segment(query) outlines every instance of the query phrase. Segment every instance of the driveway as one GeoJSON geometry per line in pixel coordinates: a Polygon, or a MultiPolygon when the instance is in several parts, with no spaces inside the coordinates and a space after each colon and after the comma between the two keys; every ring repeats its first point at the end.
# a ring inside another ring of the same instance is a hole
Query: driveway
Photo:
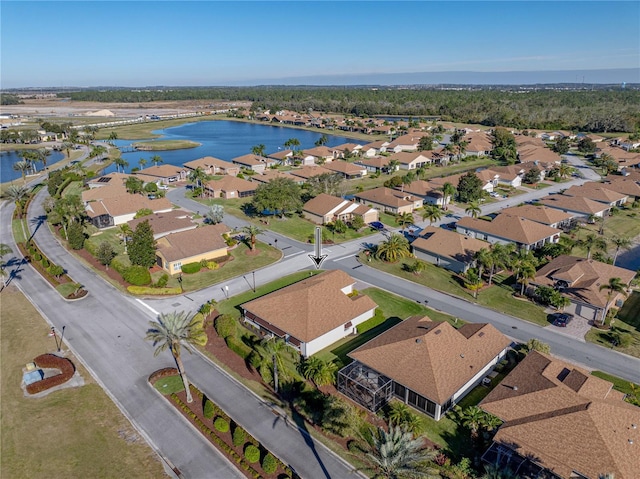
{"type": "Polygon", "coordinates": [[[574,338],[585,343],[585,336],[591,329],[593,321],[576,314],[566,327],[559,327],[551,324],[543,329],[548,330],[554,334],[558,334],[574,338]]]}

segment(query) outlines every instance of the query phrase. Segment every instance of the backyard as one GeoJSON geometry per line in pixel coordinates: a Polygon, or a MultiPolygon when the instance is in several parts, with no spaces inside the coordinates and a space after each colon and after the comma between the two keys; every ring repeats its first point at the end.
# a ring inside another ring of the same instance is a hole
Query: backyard
{"type": "Polygon", "coordinates": [[[54,339],[48,335],[49,327],[32,305],[16,287],[9,286],[2,292],[1,313],[2,332],[1,347],[2,359],[0,369],[2,397],[0,406],[1,428],[0,455],[2,459],[2,477],[107,477],[121,477],[154,478],[165,477],[162,466],[157,457],[82,365],[71,353],[67,353],[85,382],[83,386],[58,390],[38,399],[26,398],[20,386],[23,368],[38,355],[55,350],[54,339]]]}

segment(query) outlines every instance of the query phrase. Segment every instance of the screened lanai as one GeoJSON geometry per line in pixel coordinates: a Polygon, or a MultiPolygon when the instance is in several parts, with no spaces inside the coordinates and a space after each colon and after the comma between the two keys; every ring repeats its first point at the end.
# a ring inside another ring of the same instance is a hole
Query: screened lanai
{"type": "Polygon", "coordinates": [[[375,412],[387,402],[393,396],[392,384],[392,380],[372,369],[356,361],[354,361],[340,370],[338,374],[337,389],[343,394],[356,402],[370,411],[375,412]]]}

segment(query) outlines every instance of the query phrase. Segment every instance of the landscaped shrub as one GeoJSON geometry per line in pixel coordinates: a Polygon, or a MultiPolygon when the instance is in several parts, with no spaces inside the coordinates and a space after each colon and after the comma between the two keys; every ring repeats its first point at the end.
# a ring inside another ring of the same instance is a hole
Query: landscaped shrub
{"type": "Polygon", "coordinates": [[[266,474],[273,474],[277,469],[277,462],[273,455],[271,453],[267,453],[263,460],[262,461],[262,468],[266,474]]]}
{"type": "Polygon", "coordinates": [[[221,338],[226,338],[234,333],[236,329],[236,320],[232,316],[228,315],[222,315],[215,319],[215,327],[216,331],[221,338]]]}
{"type": "Polygon", "coordinates": [[[214,415],[215,409],[215,407],[213,403],[208,399],[205,402],[203,409],[203,414],[206,419],[212,419],[214,415]]]}
{"type": "Polygon", "coordinates": [[[42,256],[41,253],[37,252],[34,254],[33,255],[33,260],[37,261],[41,261],[42,260],[42,256]]]}
{"type": "Polygon", "coordinates": [[[206,264],[206,268],[210,270],[215,270],[219,268],[219,264],[217,262],[213,261],[207,261],[206,264]]]}
{"type": "Polygon", "coordinates": [[[83,227],[81,223],[77,221],[70,224],[67,228],[67,234],[69,245],[72,249],[77,250],[83,249],[85,241],[85,235],[83,227]]]}
{"type": "Polygon", "coordinates": [[[252,444],[248,444],[244,450],[244,454],[247,460],[251,463],[255,463],[259,461],[260,457],[260,453],[259,448],[252,444]]]}
{"type": "Polygon", "coordinates": [[[127,256],[116,256],[110,264],[110,267],[122,275],[123,275],[130,266],[131,268],[131,264],[127,256]]]}
{"type": "Polygon", "coordinates": [[[237,447],[241,446],[245,442],[246,434],[243,428],[237,425],[235,427],[232,435],[232,439],[233,445],[237,447]]]}
{"type": "Polygon", "coordinates": [[[169,278],[168,273],[167,275],[166,273],[162,275],[154,285],[154,287],[159,288],[163,288],[167,285],[169,278]]]}
{"type": "Polygon", "coordinates": [[[146,267],[139,265],[133,265],[127,269],[123,274],[123,278],[129,283],[136,286],[143,286],[147,285],[151,283],[151,276],[149,271],[146,267]]]}
{"type": "Polygon", "coordinates": [[[229,336],[224,339],[228,347],[237,354],[244,359],[248,358],[252,352],[251,348],[233,336],[229,336]]]}
{"type": "Polygon", "coordinates": [[[64,274],[64,269],[63,267],[59,265],[51,264],[48,269],[49,274],[57,278],[63,274],[64,274]]]}
{"type": "Polygon", "coordinates": [[[220,432],[225,433],[229,431],[229,422],[222,418],[223,417],[219,417],[215,419],[214,423],[214,427],[220,432]]]}
{"type": "Polygon", "coordinates": [[[43,267],[46,269],[47,268],[50,266],[50,263],[48,259],[46,258],[42,258],[41,262],[43,267]]]}
{"type": "Polygon", "coordinates": [[[133,285],[126,288],[131,294],[138,295],[174,295],[181,294],[182,291],[180,287],[160,288],[145,286],[137,286],[133,285]]]}
{"type": "Polygon", "coordinates": [[[195,263],[190,263],[183,265],[182,264],[181,271],[185,274],[193,274],[199,272],[202,267],[200,263],[198,262],[193,262],[195,263]]]}
{"type": "Polygon", "coordinates": [[[26,386],[26,389],[29,394],[34,394],[46,390],[64,383],[70,379],[75,374],[75,367],[69,359],[60,357],[52,354],[45,354],[35,358],[34,362],[38,368],[53,368],[60,369],[61,373],[33,383],[26,386]]]}

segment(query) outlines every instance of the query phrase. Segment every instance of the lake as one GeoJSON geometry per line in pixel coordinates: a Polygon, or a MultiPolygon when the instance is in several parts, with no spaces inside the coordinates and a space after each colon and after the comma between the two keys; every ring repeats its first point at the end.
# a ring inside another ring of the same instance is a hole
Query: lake
{"type": "MultiPolygon", "coordinates": [[[[0,182],[7,182],[12,180],[21,178],[21,172],[13,169],[13,165],[17,162],[23,160],[14,149],[13,151],[0,151],[0,182]]],[[[64,153],[57,151],[52,151],[50,156],[47,159],[47,167],[49,168],[64,158],[64,153]]],[[[36,163],[36,166],[39,171],[43,169],[42,163],[36,163]]],[[[3,149],[11,146],[9,145],[3,144],[3,149]]]]}
{"type": "MultiPolygon", "coordinates": [[[[317,140],[321,138],[322,134],[305,130],[283,127],[221,120],[196,122],[154,131],[154,133],[162,135],[161,140],[188,140],[202,144],[196,148],[156,152],[144,151],[135,151],[122,154],[122,158],[129,163],[128,172],[135,167],[140,167],[139,160],[143,159],[147,160],[146,168],[152,165],[150,158],[155,155],[161,156],[163,164],[169,164],[179,166],[186,162],[206,156],[211,156],[229,161],[236,157],[251,153],[254,146],[264,143],[266,153],[270,154],[285,149],[284,143],[295,137],[300,143],[299,148],[303,149],[312,148],[317,140]]],[[[362,144],[366,142],[336,135],[328,135],[326,146],[335,146],[346,143],[357,143],[362,144]]],[[[138,141],[150,141],[148,140],[116,140],[115,145],[119,147],[127,146],[138,141]]],[[[105,174],[116,171],[116,165],[111,165],[104,170],[105,174]]]]}

